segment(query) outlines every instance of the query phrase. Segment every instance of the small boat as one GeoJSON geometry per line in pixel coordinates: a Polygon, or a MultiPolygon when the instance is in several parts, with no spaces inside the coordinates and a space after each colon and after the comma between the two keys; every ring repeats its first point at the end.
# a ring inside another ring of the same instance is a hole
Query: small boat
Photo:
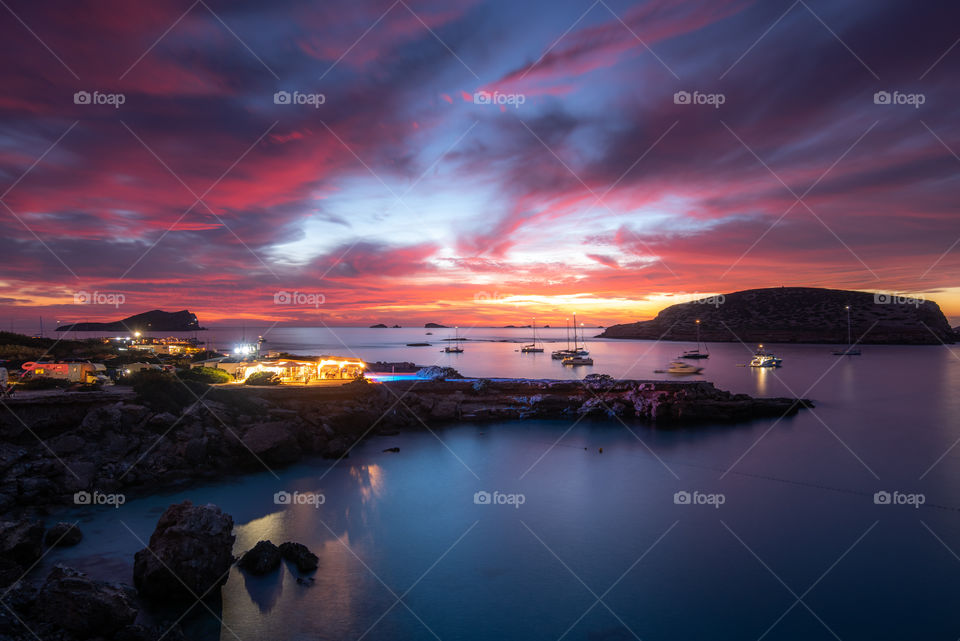
{"type": "Polygon", "coordinates": [[[698,374],[702,372],[704,368],[702,367],[679,361],[672,362],[667,370],[667,373],[681,375],[687,375],[698,374]]]}
{"type": "Polygon", "coordinates": [[[780,367],[782,363],[782,359],[774,356],[772,353],[767,353],[763,351],[763,346],[762,344],[758,346],[757,352],[755,352],[754,357],[749,363],[750,367],[780,367]]]}
{"type": "Polygon", "coordinates": [[[849,305],[845,307],[847,314],[847,323],[848,345],[846,349],[832,351],[833,355],[844,356],[858,356],[862,354],[859,348],[854,346],[852,342],[850,313],[850,309],[849,305]]]}
{"type": "Polygon", "coordinates": [[[432,332],[426,332],[425,335],[432,335],[432,332]]]}
{"type": "Polygon", "coordinates": [[[544,352],[544,347],[538,347],[538,341],[536,333],[535,320],[534,318],[532,323],[533,337],[533,342],[529,344],[523,346],[520,351],[522,353],[540,353],[544,352]]]}
{"type": "Polygon", "coordinates": [[[446,353],[463,353],[464,351],[462,347],[460,347],[460,340],[458,328],[456,326],[455,343],[453,346],[446,346],[443,351],[446,353]]]}
{"type": "Polygon", "coordinates": [[[704,359],[709,358],[710,354],[706,344],[704,344],[704,351],[700,352],[700,320],[696,319],[697,341],[697,345],[696,349],[684,351],[678,358],[691,359],[704,359]]]}
{"type": "Polygon", "coordinates": [[[422,342],[418,342],[420,343],[409,343],[405,345],[408,346],[413,347],[430,346],[430,343],[422,342]]]}
{"type": "Polygon", "coordinates": [[[576,355],[573,350],[570,349],[569,330],[569,319],[566,319],[566,333],[567,345],[566,349],[556,350],[551,353],[551,358],[555,360],[562,360],[576,355]]]}
{"type": "Polygon", "coordinates": [[[574,355],[562,359],[562,364],[566,366],[592,366],[594,363],[593,359],[587,356],[574,355]]]}
{"type": "Polygon", "coordinates": [[[577,336],[576,315],[574,312],[574,328],[573,326],[574,334],[574,346],[573,351],[575,355],[581,356],[585,356],[590,353],[585,349],[585,340],[583,337],[583,323],[580,324],[581,330],[581,345],[579,348],[577,345],[577,336]]]}

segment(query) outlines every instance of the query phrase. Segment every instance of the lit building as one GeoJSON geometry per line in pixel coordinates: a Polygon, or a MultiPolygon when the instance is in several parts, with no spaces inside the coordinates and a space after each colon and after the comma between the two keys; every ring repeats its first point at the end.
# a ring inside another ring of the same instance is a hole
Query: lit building
{"type": "Polygon", "coordinates": [[[315,359],[274,358],[245,360],[215,359],[194,363],[193,367],[214,367],[229,372],[237,382],[245,381],[250,375],[259,372],[270,372],[278,375],[282,383],[293,383],[306,384],[314,381],[331,380],[351,380],[362,374],[367,365],[362,360],[332,356],[322,356],[315,359]]]}

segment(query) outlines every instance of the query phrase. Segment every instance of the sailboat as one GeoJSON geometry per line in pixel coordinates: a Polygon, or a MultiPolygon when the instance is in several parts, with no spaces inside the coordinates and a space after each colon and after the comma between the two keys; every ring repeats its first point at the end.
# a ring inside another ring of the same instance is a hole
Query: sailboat
{"type": "Polygon", "coordinates": [[[520,351],[523,353],[540,353],[544,352],[544,347],[537,347],[538,341],[536,333],[535,320],[536,319],[532,319],[533,342],[529,344],[523,346],[520,351]]]}
{"type": "Polygon", "coordinates": [[[700,320],[698,319],[694,322],[696,323],[697,341],[697,345],[696,349],[684,351],[678,358],[691,359],[704,359],[709,358],[709,350],[704,342],[704,352],[700,352],[700,320]]]}
{"type": "Polygon", "coordinates": [[[859,348],[853,346],[851,332],[850,305],[845,306],[847,314],[847,321],[848,347],[843,350],[837,350],[833,351],[833,355],[844,355],[846,356],[861,355],[861,352],[859,348]]]}
{"type": "Polygon", "coordinates": [[[574,316],[574,332],[575,340],[574,351],[575,355],[580,356],[586,356],[590,353],[585,349],[585,345],[584,328],[583,323],[580,324],[581,340],[581,347],[578,348],[576,344],[576,326],[575,313],[574,316]]]}
{"type": "Polygon", "coordinates": [[[566,329],[567,347],[566,349],[553,351],[551,355],[552,359],[557,360],[561,360],[575,355],[570,348],[569,319],[565,319],[566,321],[566,329]]]}
{"type": "Polygon", "coordinates": [[[446,353],[463,353],[464,351],[462,347],[460,347],[460,340],[458,328],[457,326],[455,329],[455,342],[454,346],[446,345],[443,351],[446,353]]]}

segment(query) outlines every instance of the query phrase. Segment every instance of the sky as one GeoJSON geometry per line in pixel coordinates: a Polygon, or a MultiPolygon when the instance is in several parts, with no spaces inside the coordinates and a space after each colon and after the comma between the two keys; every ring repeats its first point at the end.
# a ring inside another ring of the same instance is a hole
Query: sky
{"type": "Polygon", "coordinates": [[[650,318],[667,305],[717,293],[760,287],[813,286],[915,294],[937,301],[955,324],[960,323],[960,220],[956,214],[960,187],[960,6],[953,2],[893,0],[526,1],[424,0],[247,1],[3,0],[0,10],[0,296],[0,326],[113,319],[152,309],[192,310],[204,324],[261,321],[296,325],[445,324],[559,324],[572,312],[592,326],[650,318]]]}

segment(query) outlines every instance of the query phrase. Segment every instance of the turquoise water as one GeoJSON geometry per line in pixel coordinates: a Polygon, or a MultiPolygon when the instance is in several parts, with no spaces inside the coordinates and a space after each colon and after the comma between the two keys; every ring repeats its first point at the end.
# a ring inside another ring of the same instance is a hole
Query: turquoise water
{"type": "MultiPolygon", "coordinates": [[[[760,371],[738,366],[748,359],[743,345],[712,345],[704,377],[734,391],[765,395],[799,394],[815,399],[817,408],[783,420],[665,430],[605,421],[539,421],[449,426],[437,431],[371,439],[341,462],[315,461],[160,496],[131,500],[120,508],[84,508],[51,515],[51,520],[80,518],[87,538],[77,548],[54,552],[44,563],[67,562],[100,577],[130,581],[132,559],[167,504],[185,499],[216,503],[235,517],[238,555],[263,538],[302,541],[321,557],[313,586],[298,585],[289,567],[267,578],[250,578],[234,568],[225,587],[221,639],[634,639],[955,639],[960,633],[955,597],[960,585],[960,447],[950,449],[960,438],[960,359],[946,347],[865,347],[863,357],[833,357],[825,346],[770,346],[785,362],[779,371],[760,371]],[[275,505],[277,491],[323,494],[322,505],[275,505]],[[875,492],[896,497],[923,496],[921,506],[875,503],[875,492]],[[505,504],[474,503],[477,491],[523,496],[505,504]],[[677,492],[689,492],[699,504],[675,503],[677,492]]],[[[469,375],[575,375],[547,357],[515,354],[516,344],[470,344],[454,366],[469,375]]],[[[599,341],[589,347],[598,364],[591,371],[648,378],[685,345],[599,341]]],[[[355,346],[387,352],[399,346],[355,346]]]]}

